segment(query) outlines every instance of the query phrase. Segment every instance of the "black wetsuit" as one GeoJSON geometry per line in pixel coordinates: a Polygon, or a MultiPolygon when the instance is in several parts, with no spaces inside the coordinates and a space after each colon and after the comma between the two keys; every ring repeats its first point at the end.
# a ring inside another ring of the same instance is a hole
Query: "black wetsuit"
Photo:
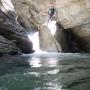
{"type": "Polygon", "coordinates": [[[52,18],[56,11],[54,7],[51,7],[48,12],[49,17],[48,22],[51,20],[52,20],[52,18]]]}

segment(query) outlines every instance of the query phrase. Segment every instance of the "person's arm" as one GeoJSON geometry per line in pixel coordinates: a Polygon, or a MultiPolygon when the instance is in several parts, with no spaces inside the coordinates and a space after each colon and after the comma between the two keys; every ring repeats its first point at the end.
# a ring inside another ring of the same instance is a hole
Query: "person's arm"
{"type": "Polygon", "coordinates": [[[51,9],[49,9],[48,14],[48,16],[51,12],[51,9]]]}

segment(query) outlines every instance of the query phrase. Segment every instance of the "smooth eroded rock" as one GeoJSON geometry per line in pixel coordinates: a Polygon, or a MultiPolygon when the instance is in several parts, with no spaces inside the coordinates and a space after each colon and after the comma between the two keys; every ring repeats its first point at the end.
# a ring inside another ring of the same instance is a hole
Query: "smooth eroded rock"
{"type": "Polygon", "coordinates": [[[40,46],[41,50],[51,52],[63,52],[61,47],[57,40],[56,40],[54,36],[51,35],[50,31],[47,26],[42,26],[40,29],[39,33],[40,41],[40,46]]]}
{"type": "Polygon", "coordinates": [[[88,0],[56,0],[55,4],[58,12],[58,18],[61,23],[65,29],[74,27],[85,24],[90,23],[90,1],[88,0]]]}
{"type": "Polygon", "coordinates": [[[80,50],[81,51],[90,52],[90,24],[86,24],[86,25],[79,26],[71,29],[75,39],[80,50]]]}

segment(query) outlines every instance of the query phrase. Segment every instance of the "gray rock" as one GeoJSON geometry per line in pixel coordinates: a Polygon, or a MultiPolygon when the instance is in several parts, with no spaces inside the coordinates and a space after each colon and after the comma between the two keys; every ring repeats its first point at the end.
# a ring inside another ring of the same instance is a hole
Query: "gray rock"
{"type": "Polygon", "coordinates": [[[18,48],[17,47],[15,43],[14,42],[14,41],[7,40],[7,39],[2,36],[0,36],[0,56],[4,54],[14,55],[21,54],[21,50],[18,48]]]}
{"type": "Polygon", "coordinates": [[[21,48],[19,49],[23,52],[21,53],[31,53],[33,51],[32,48],[32,42],[29,40],[25,29],[22,27],[20,25],[16,19],[16,11],[15,13],[14,8],[10,0],[9,2],[5,1],[3,1],[5,2],[2,2],[0,9],[0,35],[1,35],[7,39],[12,41],[12,40],[16,41],[14,43],[16,44],[18,48],[21,48]],[[9,6],[5,6],[5,4],[7,5],[9,6]]]}

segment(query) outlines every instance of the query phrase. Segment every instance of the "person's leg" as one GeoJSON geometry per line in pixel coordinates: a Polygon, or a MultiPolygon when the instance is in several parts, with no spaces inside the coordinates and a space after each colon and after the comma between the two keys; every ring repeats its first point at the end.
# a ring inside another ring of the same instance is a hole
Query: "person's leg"
{"type": "Polygon", "coordinates": [[[51,14],[50,16],[49,14],[48,19],[47,26],[51,18],[51,14]]]}
{"type": "Polygon", "coordinates": [[[52,13],[50,16],[49,14],[49,18],[47,24],[47,26],[49,22],[52,21],[52,15],[53,17],[52,13]]]}

